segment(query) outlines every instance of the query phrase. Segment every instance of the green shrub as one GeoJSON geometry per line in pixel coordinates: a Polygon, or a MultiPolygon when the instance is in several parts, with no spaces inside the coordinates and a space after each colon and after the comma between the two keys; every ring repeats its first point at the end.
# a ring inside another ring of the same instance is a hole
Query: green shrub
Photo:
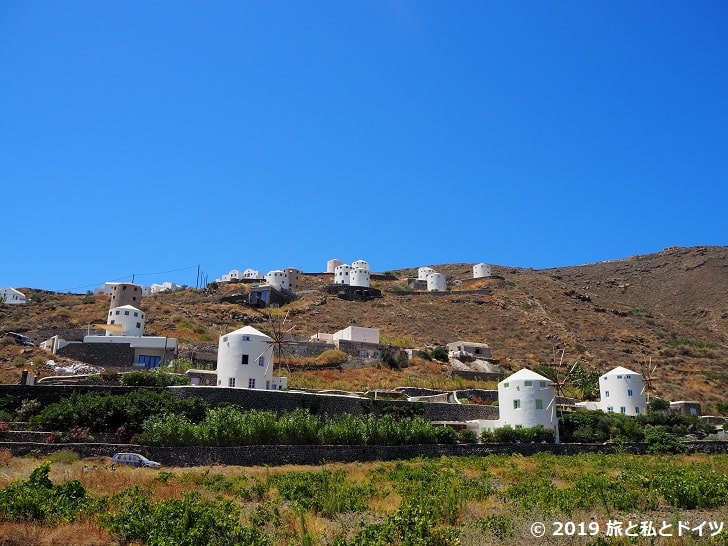
{"type": "Polygon", "coordinates": [[[371,487],[350,485],[345,482],[346,475],[343,470],[331,471],[323,468],[320,472],[288,472],[284,474],[276,474],[268,478],[268,484],[276,487],[281,498],[295,503],[305,510],[311,510],[323,516],[328,517],[348,511],[364,511],[366,507],[366,501],[373,493],[371,487]]]}
{"type": "Polygon", "coordinates": [[[683,453],[687,451],[685,444],[673,435],[655,426],[647,425],[644,430],[645,442],[647,446],[647,452],[651,454],[676,454],[683,453]]]}
{"type": "Polygon", "coordinates": [[[189,384],[189,380],[187,376],[183,375],[169,373],[163,370],[156,369],[151,371],[134,371],[122,374],[121,379],[121,385],[126,386],[166,387],[174,385],[185,385],[189,384]]]}
{"type": "Polygon", "coordinates": [[[449,362],[449,353],[446,347],[441,346],[437,346],[430,350],[430,354],[433,360],[441,362],[449,362]]]}
{"type": "Polygon", "coordinates": [[[77,480],[70,480],[55,486],[49,478],[50,467],[51,463],[46,461],[33,471],[28,479],[15,481],[5,488],[0,490],[0,521],[24,521],[40,523],[58,523],[75,521],[79,517],[93,511],[96,505],[88,495],[82,483],[77,480]]]}
{"type": "Polygon", "coordinates": [[[161,416],[169,413],[183,417],[193,422],[199,422],[204,416],[208,405],[199,398],[193,398],[178,400],[167,390],[138,389],[128,393],[117,395],[106,393],[74,393],[56,403],[50,404],[29,420],[33,425],[42,426],[45,430],[68,431],[75,427],[83,427],[95,432],[108,432],[113,433],[123,426],[129,435],[141,432],[145,420],[152,416],[161,416]]]}
{"type": "Polygon", "coordinates": [[[517,428],[513,428],[509,426],[506,426],[492,431],[484,431],[481,435],[481,441],[485,442],[506,443],[554,443],[555,439],[555,431],[551,429],[546,429],[541,426],[517,428]]]}
{"type": "Polygon", "coordinates": [[[255,546],[269,546],[271,540],[255,528],[243,526],[240,521],[240,508],[231,501],[204,500],[199,493],[185,493],[182,499],[169,499],[155,502],[151,501],[149,494],[137,487],[123,491],[112,500],[117,511],[108,514],[101,520],[101,524],[117,537],[125,541],[140,541],[150,546],[194,546],[240,544],[255,546]]]}

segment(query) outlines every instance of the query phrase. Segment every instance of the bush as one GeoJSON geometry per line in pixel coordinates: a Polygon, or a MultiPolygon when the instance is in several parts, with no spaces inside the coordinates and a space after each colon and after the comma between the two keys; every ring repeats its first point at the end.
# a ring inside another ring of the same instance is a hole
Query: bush
{"type": "Polygon", "coordinates": [[[440,346],[435,346],[430,352],[432,359],[441,362],[449,362],[449,353],[446,347],[440,346]]]}
{"type": "Polygon", "coordinates": [[[325,351],[316,357],[315,361],[320,364],[331,365],[337,365],[345,363],[348,361],[349,355],[346,353],[337,349],[330,349],[325,351]]]}
{"type": "Polygon", "coordinates": [[[90,393],[81,394],[77,393],[47,406],[30,420],[31,424],[41,426],[46,430],[69,431],[75,427],[83,427],[95,432],[108,432],[113,433],[123,426],[129,435],[141,432],[145,420],[152,416],[160,416],[170,413],[197,422],[203,419],[208,405],[199,398],[179,400],[173,397],[169,391],[160,391],[145,389],[140,389],[121,395],[90,393]]]}
{"type": "Polygon", "coordinates": [[[46,461],[33,471],[28,479],[16,481],[0,491],[0,521],[24,521],[42,523],[53,523],[72,522],[86,513],[90,513],[94,503],[79,480],[71,480],[55,486],[49,478],[50,462],[46,461]]]}
{"type": "Polygon", "coordinates": [[[655,426],[647,425],[644,430],[645,442],[647,446],[647,452],[651,454],[676,454],[683,453],[687,451],[685,444],[673,435],[655,426]]]}
{"type": "Polygon", "coordinates": [[[555,439],[555,431],[551,429],[547,429],[541,426],[518,428],[514,428],[506,426],[490,432],[485,430],[481,435],[481,441],[493,443],[554,443],[555,439]]]}
{"type": "Polygon", "coordinates": [[[184,375],[172,374],[162,370],[147,371],[149,372],[139,371],[134,371],[122,374],[121,379],[121,385],[126,386],[167,387],[174,385],[186,385],[190,383],[188,377],[184,375]]]}

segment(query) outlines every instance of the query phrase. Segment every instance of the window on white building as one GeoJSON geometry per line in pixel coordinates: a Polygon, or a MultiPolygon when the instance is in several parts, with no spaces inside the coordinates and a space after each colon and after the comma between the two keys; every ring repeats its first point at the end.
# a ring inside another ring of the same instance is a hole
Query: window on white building
{"type": "Polygon", "coordinates": [[[524,383],[524,384],[526,387],[530,387],[533,386],[533,382],[529,380],[526,380],[524,383]]]}
{"type": "Polygon", "coordinates": [[[253,389],[255,388],[255,378],[249,378],[248,384],[248,388],[253,389]]]}
{"type": "Polygon", "coordinates": [[[507,382],[503,384],[504,388],[508,388],[509,387],[509,383],[507,382]]]}
{"type": "Polygon", "coordinates": [[[230,387],[235,387],[235,378],[229,378],[228,385],[230,387]]]}
{"type": "Polygon", "coordinates": [[[638,416],[640,413],[640,409],[637,405],[637,407],[635,407],[635,412],[638,416]]]}
{"type": "Polygon", "coordinates": [[[607,408],[607,412],[610,413],[614,412],[614,410],[612,406],[608,406],[607,408]]]}
{"type": "Polygon", "coordinates": [[[265,358],[264,356],[260,356],[258,360],[258,365],[262,367],[265,366],[265,358]]]}
{"type": "Polygon", "coordinates": [[[605,398],[610,396],[610,392],[609,391],[605,391],[605,398]]]}
{"type": "Polygon", "coordinates": [[[129,315],[129,311],[128,310],[123,313],[127,316],[129,315]]]}
{"type": "Polygon", "coordinates": [[[513,402],[513,408],[516,409],[520,409],[521,407],[521,403],[520,399],[514,399],[513,402]]]}
{"type": "Polygon", "coordinates": [[[249,355],[245,354],[244,353],[241,357],[241,362],[243,365],[247,365],[249,362],[249,355]]]}
{"type": "Polygon", "coordinates": [[[625,414],[626,414],[626,407],[620,407],[620,413],[625,414]]]}
{"type": "Polygon", "coordinates": [[[536,399],[535,402],[535,409],[538,410],[542,410],[543,408],[543,400],[541,399],[536,399]]]}
{"type": "Polygon", "coordinates": [[[628,396],[631,396],[629,397],[633,396],[633,391],[632,389],[628,389],[628,396]]]}

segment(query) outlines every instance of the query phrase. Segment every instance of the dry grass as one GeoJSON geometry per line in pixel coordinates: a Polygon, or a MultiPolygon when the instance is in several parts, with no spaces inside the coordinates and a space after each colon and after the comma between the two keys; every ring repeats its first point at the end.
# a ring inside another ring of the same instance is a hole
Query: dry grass
{"type": "MultiPolygon", "coordinates": [[[[720,373],[728,357],[728,331],[724,314],[728,308],[724,265],[728,259],[727,247],[674,249],[646,256],[582,266],[538,270],[493,266],[493,274],[503,278],[471,279],[472,264],[433,265],[438,270],[464,283],[441,296],[392,291],[408,275],[417,274],[414,268],[394,272],[399,280],[373,282],[384,294],[384,298],[367,302],[348,302],[318,291],[332,279],[326,275],[304,275],[301,297],[290,305],[270,311],[278,320],[287,314],[294,333],[305,337],[317,332],[333,332],[352,324],[379,328],[381,335],[389,339],[410,339],[417,348],[463,339],[488,342],[501,366],[510,371],[551,362],[553,347],[565,349],[570,358],[578,358],[585,368],[605,371],[619,365],[632,368],[651,357],[660,366],[654,382],[659,394],[674,400],[697,399],[713,405],[724,401],[728,381],[695,379],[704,371],[720,373]],[[667,345],[669,340],[678,337],[697,339],[710,345],[710,350],[680,351],[667,345]],[[466,291],[476,289],[489,291],[475,294],[466,291]]],[[[267,317],[259,310],[219,302],[221,296],[248,291],[247,284],[220,285],[215,292],[191,290],[153,295],[142,300],[140,307],[148,313],[147,332],[151,335],[168,335],[182,340],[215,342],[219,334],[249,323],[264,330],[269,326],[267,317]]],[[[109,298],[95,295],[93,304],[82,304],[85,296],[25,290],[42,301],[16,308],[0,307],[0,331],[15,330],[27,333],[103,321],[109,298]]],[[[441,369],[434,366],[429,379],[390,370],[372,373],[368,381],[358,370],[332,376],[328,371],[293,374],[298,386],[351,389],[388,388],[405,383],[428,387],[452,384],[443,380],[441,369]]],[[[12,364],[17,357],[31,361],[37,350],[19,355],[17,347],[0,345],[0,382],[16,383],[22,370],[12,364]]]]}

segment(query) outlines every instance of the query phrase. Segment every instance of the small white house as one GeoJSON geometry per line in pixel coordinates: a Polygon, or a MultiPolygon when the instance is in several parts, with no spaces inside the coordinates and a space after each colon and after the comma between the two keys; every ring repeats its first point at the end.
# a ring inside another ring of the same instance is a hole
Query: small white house
{"type": "Polygon", "coordinates": [[[243,272],[242,279],[253,280],[264,280],[264,275],[260,271],[249,268],[243,272]]]}
{"type": "Polygon", "coordinates": [[[239,270],[235,269],[233,269],[228,273],[223,275],[219,281],[220,282],[229,282],[242,279],[242,274],[239,270]]]}
{"type": "Polygon", "coordinates": [[[246,326],[220,337],[218,346],[217,369],[217,386],[221,387],[278,390],[286,387],[286,378],[273,377],[273,353],[274,347],[272,338],[250,326],[246,326]]]}
{"type": "Polygon", "coordinates": [[[356,260],[358,261],[354,261],[351,265],[352,269],[362,269],[368,271],[370,271],[370,267],[368,262],[364,260],[356,260]]]}
{"type": "Polygon", "coordinates": [[[599,409],[608,413],[620,413],[631,416],[645,414],[647,410],[647,404],[644,380],[641,374],[620,366],[618,366],[600,377],[599,381],[600,393],[599,409]]]}
{"type": "Polygon", "coordinates": [[[175,291],[180,287],[175,283],[166,281],[161,284],[153,283],[150,287],[150,293],[153,294],[159,293],[167,291],[175,291]]]}
{"type": "Polygon", "coordinates": [[[350,326],[333,334],[333,340],[341,340],[365,343],[379,344],[379,330],[375,328],[371,328],[356,326],[350,326]]]}
{"type": "Polygon", "coordinates": [[[508,426],[512,428],[527,428],[539,426],[555,431],[555,441],[559,444],[558,421],[556,409],[555,392],[553,384],[549,379],[527,369],[521,369],[498,384],[499,420],[480,420],[468,421],[467,427],[478,435],[487,430],[490,431],[508,426]]]}
{"type": "Polygon", "coordinates": [[[473,278],[477,279],[482,278],[491,277],[491,266],[484,263],[480,263],[473,266],[473,278]]]}
{"type": "Polygon", "coordinates": [[[9,286],[4,286],[6,287],[0,288],[0,301],[6,304],[23,304],[27,303],[27,299],[25,295],[19,291],[9,286]]]}

